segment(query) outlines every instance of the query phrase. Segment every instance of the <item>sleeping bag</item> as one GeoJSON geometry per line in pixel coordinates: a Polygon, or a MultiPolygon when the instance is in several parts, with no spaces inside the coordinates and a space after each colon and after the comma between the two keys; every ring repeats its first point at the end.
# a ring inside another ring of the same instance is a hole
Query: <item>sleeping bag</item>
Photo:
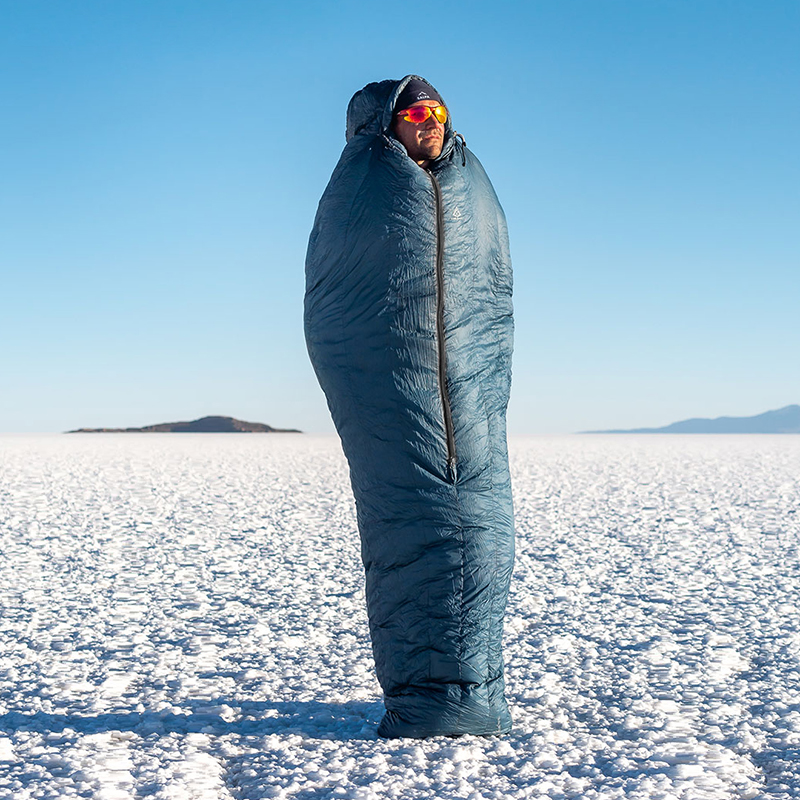
{"type": "Polygon", "coordinates": [[[512,344],[512,280],[506,222],[492,186],[480,163],[446,120],[442,153],[423,170],[391,133],[396,100],[413,75],[400,80],[371,83],[355,95],[348,106],[345,148],[321,199],[309,243],[306,266],[305,329],[309,353],[349,463],[366,578],[366,600],[377,676],[383,691],[386,711],[377,734],[392,737],[503,733],[512,724],[504,696],[502,625],[514,555],[514,527],[505,420],[510,384],[512,344]]]}

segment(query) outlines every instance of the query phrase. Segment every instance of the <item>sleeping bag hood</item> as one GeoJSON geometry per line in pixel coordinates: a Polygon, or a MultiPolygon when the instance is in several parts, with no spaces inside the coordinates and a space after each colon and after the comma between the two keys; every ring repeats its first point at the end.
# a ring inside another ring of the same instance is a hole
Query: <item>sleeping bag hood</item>
{"type": "Polygon", "coordinates": [[[513,328],[511,295],[512,277],[505,218],[489,178],[447,118],[442,153],[423,170],[391,133],[396,100],[413,74],[403,79],[369,84],[352,98],[347,111],[346,145],[321,200],[309,242],[306,265],[305,329],[309,353],[349,463],[366,579],[366,600],[377,676],[383,690],[386,712],[377,732],[386,737],[502,733],[512,724],[504,696],[502,625],[514,555],[514,528],[505,421],[510,385],[513,328]]]}

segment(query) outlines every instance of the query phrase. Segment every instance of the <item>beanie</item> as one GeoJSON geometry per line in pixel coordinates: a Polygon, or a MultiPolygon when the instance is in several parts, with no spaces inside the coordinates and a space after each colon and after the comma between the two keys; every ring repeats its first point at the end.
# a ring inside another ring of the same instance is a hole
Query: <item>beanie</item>
{"type": "Polygon", "coordinates": [[[424,81],[419,79],[414,78],[405,86],[398,98],[394,106],[395,110],[402,110],[409,107],[415,103],[422,100],[432,100],[444,105],[443,100],[433,87],[424,81]]]}

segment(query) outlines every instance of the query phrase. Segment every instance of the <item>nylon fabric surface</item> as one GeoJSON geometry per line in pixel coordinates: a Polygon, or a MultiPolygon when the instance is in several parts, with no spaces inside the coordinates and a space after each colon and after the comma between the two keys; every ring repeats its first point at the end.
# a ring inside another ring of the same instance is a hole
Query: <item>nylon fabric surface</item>
{"type": "Polygon", "coordinates": [[[503,733],[512,723],[504,696],[502,625],[514,554],[513,510],[506,443],[505,417],[510,387],[513,330],[511,268],[505,217],[484,169],[446,121],[443,153],[423,171],[390,132],[394,102],[412,75],[401,80],[372,83],[354,96],[348,107],[345,148],[321,200],[309,243],[306,265],[305,329],[309,353],[348,459],[356,507],[366,579],[366,596],[376,670],[387,708],[378,735],[389,737],[503,733]],[[437,339],[437,210],[434,179],[441,193],[444,348],[437,339]],[[450,406],[456,464],[450,464],[442,385],[450,406]]]}

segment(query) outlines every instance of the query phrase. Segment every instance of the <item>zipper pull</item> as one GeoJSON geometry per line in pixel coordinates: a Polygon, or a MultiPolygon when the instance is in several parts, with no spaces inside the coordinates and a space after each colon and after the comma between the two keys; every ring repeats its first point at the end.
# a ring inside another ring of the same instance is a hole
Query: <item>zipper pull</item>
{"type": "Polygon", "coordinates": [[[453,483],[457,482],[458,475],[457,470],[456,455],[452,455],[448,457],[447,464],[448,472],[451,479],[453,483]]]}

